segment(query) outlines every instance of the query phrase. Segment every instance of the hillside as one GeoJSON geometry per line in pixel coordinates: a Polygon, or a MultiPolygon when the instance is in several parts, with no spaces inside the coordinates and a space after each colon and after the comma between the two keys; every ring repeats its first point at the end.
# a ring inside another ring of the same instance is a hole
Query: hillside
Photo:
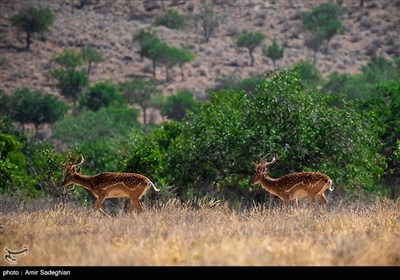
{"type": "MultiPolygon", "coordinates": [[[[302,60],[312,60],[312,52],[304,47],[304,34],[301,30],[301,13],[327,1],[315,0],[270,1],[260,0],[233,1],[213,0],[205,1],[209,3],[220,20],[220,24],[215,35],[211,37],[209,42],[205,43],[200,28],[193,20],[193,15],[199,12],[204,1],[175,0],[166,1],[124,0],[111,1],[99,0],[83,1],[89,3],[81,9],[71,7],[71,3],[78,7],[79,1],[61,1],[56,0],[30,1],[14,1],[6,0],[1,2],[0,25],[0,55],[1,89],[10,95],[16,88],[27,87],[34,89],[42,89],[53,94],[58,94],[53,82],[46,75],[52,67],[51,58],[62,52],[64,48],[80,48],[87,44],[92,44],[102,55],[105,60],[94,66],[91,76],[91,83],[106,80],[110,80],[116,83],[134,76],[151,76],[151,61],[145,59],[141,60],[137,52],[139,47],[132,42],[132,34],[151,25],[157,16],[162,14],[162,2],[165,9],[175,9],[189,18],[187,27],[182,31],[174,30],[161,26],[155,28],[157,35],[169,43],[178,46],[184,42],[196,56],[195,60],[184,66],[185,80],[181,81],[179,67],[174,68],[172,72],[172,82],[164,83],[165,73],[162,67],[157,67],[157,82],[166,95],[181,89],[188,89],[194,92],[197,98],[202,98],[206,89],[215,85],[216,78],[226,75],[235,75],[246,77],[273,69],[271,60],[262,56],[261,48],[256,48],[254,68],[249,66],[249,57],[246,49],[236,47],[234,35],[242,31],[258,31],[267,35],[263,45],[270,45],[273,39],[285,47],[284,59],[277,61],[277,67],[290,66],[302,60]],[[28,5],[47,7],[55,14],[55,21],[50,28],[50,33],[45,36],[36,35],[29,51],[24,50],[25,35],[12,26],[10,19],[17,11],[28,5]]],[[[400,17],[400,1],[385,0],[379,1],[365,1],[362,8],[359,0],[344,0],[342,4],[344,11],[342,22],[347,28],[345,35],[336,35],[331,41],[328,55],[318,52],[316,65],[325,77],[334,71],[356,73],[366,64],[370,56],[376,55],[391,59],[400,55],[400,39],[399,35],[400,17]]]]}

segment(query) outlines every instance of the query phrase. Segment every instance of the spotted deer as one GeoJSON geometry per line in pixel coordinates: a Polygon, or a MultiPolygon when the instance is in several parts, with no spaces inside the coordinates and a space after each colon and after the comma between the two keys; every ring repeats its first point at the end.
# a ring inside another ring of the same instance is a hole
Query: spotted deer
{"type": "Polygon", "coordinates": [[[76,159],[70,156],[70,164],[62,165],[66,170],[64,179],[61,186],[66,187],[73,184],[75,184],[82,186],[93,194],[97,198],[93,205],[93,209],[100,210],[101,206],[106,198],[116,198],[129,197],[131,201],[130,204],[130,209],[139,212],[143,211],[143,208],[139,200],[146,192],[151,187],[153,187],[155,191],[159,191],[151,181],[146,177],[140,174],[130,173],[106,172],[91,176],[80,174],[79,171],[81,166],[85,161],[84,157],[79,164],[75,165],[76,159]]]}
{"type": "Polygon", "coordinates": [[[269,178],[269,166],[273,164],[278,160],[277,156],[274,156],[271,162],[267,162],[264,158],[258,163],[253,163],[255,167],[256,173],[251,180],[251,185],[261,184],[262,187],[272,194],[280,198],[284,203],[286,207],[291,200],[307,197],[316,207],[316,199],[318,199],[322,204],[327,205],[328,202],[324,194],[326,189],[333,190],[332,181],[327,175],[319,172],[307,172],[291,173],[277,179],[269,178]]]}

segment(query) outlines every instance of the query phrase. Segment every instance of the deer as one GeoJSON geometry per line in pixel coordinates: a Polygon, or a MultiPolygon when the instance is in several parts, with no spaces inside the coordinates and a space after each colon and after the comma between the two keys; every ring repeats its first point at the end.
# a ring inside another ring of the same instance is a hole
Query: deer
{"type": "Polygon", "coordinates": [[[68,186],[75,184],[79,185],[90,191],[96,198],[95,202],[93,204],[93,209],[102,211],[100,208],[106,198],[117,198],[130,197],[130,211],[136,210],[139,213],[143,211],[143,207],[139,200],[151,186],[157,193],[159,190],[148,178],[143,175],[134,173],[106,172],[91,176],[85,175],[79,173],[81,166],[86,160],[83,156],[81,162],[75,165],[76,159],[75,157],[69,156],[70,164],[64,164],[63,166],[66,170],[64,179],[61,185],[65,188],[68,186]]]}
{"type": "Polygon", "coordinates": [[[288,174],[276,179],[269,177],[269,166],[275,163],[279,158],[275,155],[270,162],[266,161],[264,156],[259,163],[253,163],[256,171],[255,175],[251,178],[251,185],[259,184],[270,193],[280,198],[284,203],[288,207],[289,201],[304,198],[308,198],[314,206],[317,206],[317,198],[325,207],[329,203],[324,194],[325,190],[333,191],[333,180],[325,174],[318,172],[297,172],[288,174]]]}

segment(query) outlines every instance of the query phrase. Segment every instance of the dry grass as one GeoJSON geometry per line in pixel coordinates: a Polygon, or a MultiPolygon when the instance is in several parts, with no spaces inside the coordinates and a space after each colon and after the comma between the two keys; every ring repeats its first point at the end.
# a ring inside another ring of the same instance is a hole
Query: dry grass
{"type": "MultiPolygon", "coordinates": [[[[5,247],[16,250],[25,244],[29,246],[29,254],[18,257],[18,265],[43,265],[48,266],[63,265],[120,265],[125,266],[153,265],[158,266],[181,265],[202,265],[287,266],[324,266],[363,265],[400,266],[400,202],[348,203],[335,206],[330,209],[318,210],[303,206],[285,208],[277,207],[270,209],[259,206],[255,206],[249,209],[233,210],[220,201],[198,201],[182,204],[175,200],[170,201],[153,206],[147,206],[147,210],[139,215],[133,213],[120,215],[110,218],[80,207],[60,205],[43,210],[2,212],[0,220],[0,248],[3,253],[5,247]]],[[[8,265],[2,257],[0,265],[8,265]]]]}

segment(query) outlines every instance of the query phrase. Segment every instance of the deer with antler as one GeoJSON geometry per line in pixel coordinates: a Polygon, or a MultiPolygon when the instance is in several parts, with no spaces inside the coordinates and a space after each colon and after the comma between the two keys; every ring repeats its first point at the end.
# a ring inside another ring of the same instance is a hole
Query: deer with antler
{"type": "Polygon", "coordinates": [[[66,170],[64,179],[61,186],[66,187],[73,184],[75,184],[82,186],[91,192],[96,198],[96,200],[92,206],[98,211],[106,198],[116,198],[129,197],[131,201],[130,205],[130,209],[139,212],[143,211],[143,208],[139,200],[146,192],[151,187],[153,187],[155,191],[159,191],[151,181],[146,177],[140,174],[132,173],[104,172],[93,176],[83,175],[79,173],[81,165],[85,162],[85,158],[83,156],[80,163],[75,165],[76,158],[69,156],[70,163],[63,166],[66,170]]]}
{"type": "Polygon", "coordinates": [[[257,173],[252,177],[251,182],[252,185],[261,184],[262,187],[272,194],[280,198],[284,203],[286,207],[291,200],[307,197],[315,206],[317,198],[322,204],[327,205],[328,202],[324,194],[326,189],[333,190],[332,181],[327,175],[319,172],[305,172],[291,173],[277,179],[269,177],[269,166],[273,164],[278,160],[278,156],[274,156],[271,162],[267,162],[263,157],[259,163],[253,163],[257,173]]]}

